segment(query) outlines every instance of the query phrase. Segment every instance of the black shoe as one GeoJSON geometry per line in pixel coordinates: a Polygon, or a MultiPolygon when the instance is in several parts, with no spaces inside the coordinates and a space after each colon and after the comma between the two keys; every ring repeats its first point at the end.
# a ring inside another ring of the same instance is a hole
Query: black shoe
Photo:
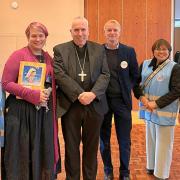
{"type": "Polygon", "coordinates": [[[150,175],[153,175],[154,174],[154,170],[152,169],[146,169],[146,173],[150,175]]]}
{"type": "Polygon", "coordinates": [[[114,178],[113,174],[105,174],[104,176],[104,180],[113,180],[114,178]]]}
{"type": "Polygon", "coordinates": [[[130,177],[128,176],[120,176],[119,180],[130,180],[130,177]]]}

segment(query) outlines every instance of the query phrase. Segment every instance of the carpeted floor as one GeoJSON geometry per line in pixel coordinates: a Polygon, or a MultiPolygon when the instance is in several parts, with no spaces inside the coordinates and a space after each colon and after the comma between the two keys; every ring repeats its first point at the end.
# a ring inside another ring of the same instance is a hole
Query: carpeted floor
{"type": "MultiPolygon", "coordinates": [[[[145,146],[145,126],[143,121],[137,119],[137,114],[133,112],[133,119],[132,140],[132,149],[130,165],[131,176],[131,180],[152,180],[155,178],[152,176],[147,175],[145,169],[146,165],[145,146]]],[[[175,129],[175,138],[174,147],[173,158],[169,180],[180,180],[180,125],[177,125],[175,129]]],[[[114,125],[113,124],[111,141],[112,147],[112,157],[114,169],[114,172],[115,180],[118,180],[119,172],[118,174],[119,164],[118,155],[119,157],[118,146],[117,141],[115,133],[114,125]]],[[[61,127],[59,124],[60,134],[59,132],[61,149],[62,163],[62,171],[63,172],[58,175],[58,180],[65,180],[64,159],[64,143],[61,131],[61,127]]],[[[103,174],[103,166],[101,158],[99,152],[98,153],[98,167],[97,180],[103,180],[104,175],[103,174]]]]}
{"type": "MultiPolygon", "coordinates": [[[[143,122],[143,121],[137,119],[137,113],[133,114],[133,119],[132,140],[132,149],[130,165],[131,176],[131,180],[152,180],[155,178],[152,176],[147,175],[145,169],[146,165],[145,146],[145,126],[143,122]]],[[[173,160],[171,168],[170,179],[171,180],[180,180],[180,125],[177,125],[175,129],[175,140],[174,145],[173,160]]],[[[113,125],[111,141],[112,147],[112,157],[113,161],[114,169],[115,180],[118,180],[119,173],[118,171],[119,167],[119,163],[118,156],[119,156],[118,149],[117,141],[116,139],[114,125],[113,125]]],[[[60,138],[62,161],[62,167],[63,165],[62,173],[58,175],[58,180],[65,180],[64,159],[64,144],[61,132],[60,133],[60,138]]],[[[103,174],[103,166],[101,158],[99,152],[98,155],[98,167],[97,180],[103,180],[104,175],[103,174]]]]}

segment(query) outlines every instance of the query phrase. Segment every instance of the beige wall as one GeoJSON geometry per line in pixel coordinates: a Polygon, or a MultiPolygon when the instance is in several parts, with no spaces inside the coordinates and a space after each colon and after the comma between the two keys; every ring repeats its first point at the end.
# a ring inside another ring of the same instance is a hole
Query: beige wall
{"type": "Polygon", "coordinates": [[[16,10],[10,7],[13,0],[1,0],[0,3],[0,74],[4,64],[8,57],[13,51],[26,45],[27,43],[24,32],[28,24],[33,21],[37,21],[41,22],[47,26],[50,35],[49,35],[45,49],[50,52],[51,56],[53,53],[52,48],[55,44],[64,42],[71,39],[70,33],[69,31],[71,24],[72,19],[77,16],[84,16],[84,0],[51,0],[53,1],[47,0],[16,0],[19,6],[16,10]]]}

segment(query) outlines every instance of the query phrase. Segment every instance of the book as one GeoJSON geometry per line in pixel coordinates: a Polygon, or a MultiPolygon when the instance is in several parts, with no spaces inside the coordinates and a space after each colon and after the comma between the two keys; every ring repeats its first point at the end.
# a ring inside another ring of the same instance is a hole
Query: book
{"type": "Polygon", "coordinates": [[[20,64],[18,79],[18,84],[19,84],[25,87],[33,89],[37,89],[41,90],[44,89],[44,85],[46,73],[46,64],[44,63],[33,62],[25,61],[21,61],[20,64]]]}

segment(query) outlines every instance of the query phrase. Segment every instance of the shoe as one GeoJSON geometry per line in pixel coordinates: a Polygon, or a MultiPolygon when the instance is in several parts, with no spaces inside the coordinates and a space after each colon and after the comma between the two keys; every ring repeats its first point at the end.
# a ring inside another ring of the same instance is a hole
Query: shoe
{"type": "Polygon", "coordinates": [[[104,176],[104,180],[113,180],[114,178],[113,174],[105,174],[104,176]]]}
{"type": "Polygon", "coordinates": [[[149,175],[153,175],[154,174],[154,170],[152,169],[146,169],[146,173],[149,175]]]}
{"type": "Polygon", "coordinates": [[[128,176],[120,176],[119,180],[130,180],[130,177],[128,176]]]}

